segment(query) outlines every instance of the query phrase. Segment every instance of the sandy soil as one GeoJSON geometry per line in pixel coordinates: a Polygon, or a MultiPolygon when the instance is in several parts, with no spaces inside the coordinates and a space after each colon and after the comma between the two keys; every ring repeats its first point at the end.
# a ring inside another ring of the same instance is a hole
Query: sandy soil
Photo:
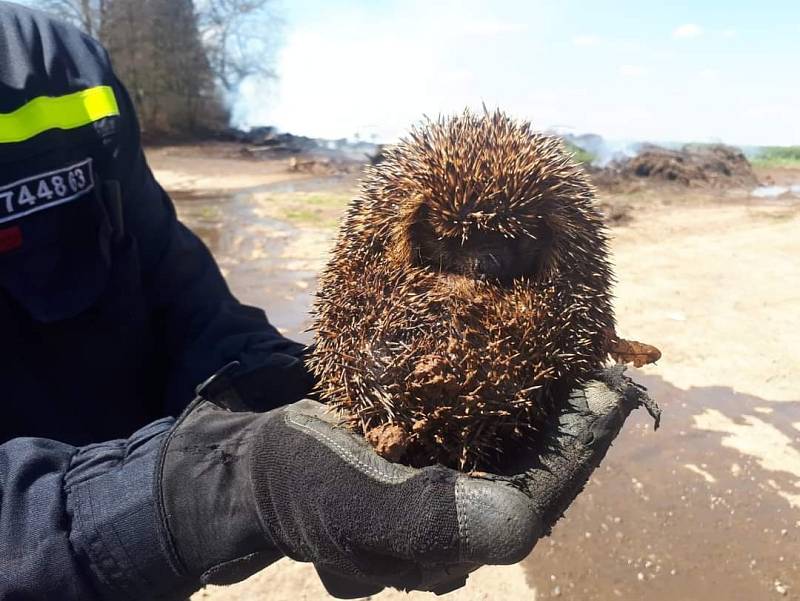
{"type": "Polygon", "coordinates": [[[285,182],[305,177],[303,175],[290,173],[287,169],[288,160],[261,161],[250,158],[243,152],[241,145],[225,143],[215,143],[201,146],[171,146],[151,148],[147,150],[147,157],[151,164],[157,168],[159,182],[171,191],[198,192],[206,194],[210,192],[232,192],[280,181],[285,182]]]}
{"type": "MultiPolygon", "coordinates": [[[[467,587],[446,597],[455,600],[504,599],[664,599],[743,600],[800,597],[800,355],[793,349],[800,326],[800,199],[752,200],[745,190],[723,194],[652,192],[605,198],[611,204],[631,206],[632,223],[614,228],[612,246],[617,268],[617,313],[621,335],[659,345],[665,358],[636,374],[665,410],[662,429],[654,434],[645,415],[633,416],[607,460],[555,530],[518,566],[483,568],[471,577],[467,587]]],[[[317,276],[335,235],[334,221],[355,187],[352,179],[303,180],[285,172],[285,164],[240,160],[229,146],[206,149],[160,149],[148,154],[159,179],[169,190],[176,190],[180,215],[208,242],[241,300],[265,307],[272,320],[289,335],[309,339],[307,313],[317,276]],[[314,209],[301,213],[294,208],[305,203],[314,209]]],[[[310,566],[282,561],[242,584],[224,589],[210,587],[193,597],[210,601],[306,599],[327,599],[310,566]]],[[[772,170],[759,175],[779,183],[800,183],[800,170],[772,170]]],[[[388,592],[374,599],[423,599],[430,595],[388,592]]]]}

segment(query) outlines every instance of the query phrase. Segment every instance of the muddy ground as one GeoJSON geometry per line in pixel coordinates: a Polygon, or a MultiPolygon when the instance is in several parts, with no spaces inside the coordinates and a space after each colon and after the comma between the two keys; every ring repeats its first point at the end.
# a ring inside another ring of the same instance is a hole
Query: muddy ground
{"type": "MultiPolygon", "coordinates": [[[[661,430],[654,433],[646,414],[634,415],[605,462],[553,532],[520,565],[479,569],[464,588],[447,599],[722,600],[800,599],[800,354],[796,349],[800,319],[800,195],[756,199],[748,188],[708,192],[667,187],[600,194],[604,204],[629,216],[611,230],[617,277],[617,312],[620,334],[660,345],[665,358],[635,374],[665,409],[661,430]]],[[[161,148],[147,153],[161,183],[174,194],[182,218],[208,243],[241,301],[264,307],[275,324],[290,336],[309,341],[307,312],[318,274],[335,235],[337,219],[357,186],[354,175],[319,178],[288,172],[286,161],[258,162],[240,157],[235,146],[217,145],[206,147],[161,148]]],[[[311,567],[284,560],[238,586],[202,590],[193,599],[210,601],[327,599],[311,567]]],[[[774,169],[757,173],[762,182],[786,186],[800,183],[800,169],[774,169]]],[[[391,591],[373,599],[433,598],[423,594],[408,595],[391,591]]]]}

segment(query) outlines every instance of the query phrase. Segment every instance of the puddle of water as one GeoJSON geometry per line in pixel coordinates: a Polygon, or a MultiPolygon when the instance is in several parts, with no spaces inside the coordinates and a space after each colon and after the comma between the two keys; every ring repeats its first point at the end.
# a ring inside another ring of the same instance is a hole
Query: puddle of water
{"type": "Polygon", "coordinates": [[[788,186],[771,185],[769,186],[760,186],[751,191],[751,195],[758,198],[777,198],[786,194],[800,196],[800,184],[793,184],[788,186]]]}
{"type": "MultiPolygon", "coordinates": [[[[172,194],[181,220],[203,240],[214,255],[233,292],[243,303],[265,309],[271,323],[291,338],[308,344],[312,337],[307,331],[310,324],[308,313],[316,286],[316,272],[297,268],[298,262],[286,256],[287,247],[299,236],[299,230],[289,223],[255,214],[257,208],[249,191],[213,196],[185,193],[172,194]]],[[[314,188],[317,180],[259,187],[257,191],[294,191],[314,188]]]]}
{"type": "Polygon", "coordinates": [[[800,511],[792,506],[792,496],[800,494],[800,483],[795,456],[800,445],[800,433],[794,426],[800,419],[800,402],[780,403],[740,394],[724,387],[701,387],[683,391],[658,378],[637,373],[634,378],[646,386],[665,411],[660,431],[653,433],[649,418],[641,411],[632,416],[607,458],[549,538],[542,541],[523,563],[530,584],[538,590],[538,599],[562,598],[601,601],[612,599],[671,601],[678,599],[713,601],[765,599],[779,596],[774,582],[789,587],[789,599],[800,591],[800,511]]]}

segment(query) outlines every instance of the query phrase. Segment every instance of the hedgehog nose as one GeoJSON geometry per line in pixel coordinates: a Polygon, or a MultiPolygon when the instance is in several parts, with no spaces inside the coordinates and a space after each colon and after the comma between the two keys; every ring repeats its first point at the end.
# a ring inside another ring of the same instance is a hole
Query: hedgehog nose
{"type": "Polygon", "coordinates": [[[494,254],[488,253],[480,255],[474,259],[474,266],[476,273],[482,276],[499,276],[502,272],[502,263],[494,254]]]}

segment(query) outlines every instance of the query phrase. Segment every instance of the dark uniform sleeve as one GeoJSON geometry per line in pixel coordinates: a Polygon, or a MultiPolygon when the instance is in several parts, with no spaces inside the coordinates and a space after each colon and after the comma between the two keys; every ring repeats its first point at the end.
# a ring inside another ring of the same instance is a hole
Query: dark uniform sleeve
{"type": "Polygon", "coordinates": [[[126,439],[78,448],[45,439],[19,438],[0,446],[0,599],[58,599],[64,601],[167,599],[187,598],[194,586],[180,576],[163,550],[162,536],[155,506],[153,481],[160,450],[173,420],[167,417],[144,428],[126,439]]]}
{"type": "Polygon", "coordinates": [[[243,395],[256,409],[270,409],[308,396],[314,382],[305,368],[302,359],[306,347],[282,336],[268,321],[263,310],[241,304],[232,296],[212,256],[201,240],[178,221],[173,204],[168,196],[155,180],[142,152],[138,125],[130,99],[122,84],[117,84],[122,124],[118,163],[123,171],[121,184],[123,196],[124,227],[138,243],[145,290],[159,334],[163,334],[163,349],[168,367],[168,388],[165,395],[167,413],[175,415],[192,399],[193,388],[228,362],[239,361],[243,395]]]}

